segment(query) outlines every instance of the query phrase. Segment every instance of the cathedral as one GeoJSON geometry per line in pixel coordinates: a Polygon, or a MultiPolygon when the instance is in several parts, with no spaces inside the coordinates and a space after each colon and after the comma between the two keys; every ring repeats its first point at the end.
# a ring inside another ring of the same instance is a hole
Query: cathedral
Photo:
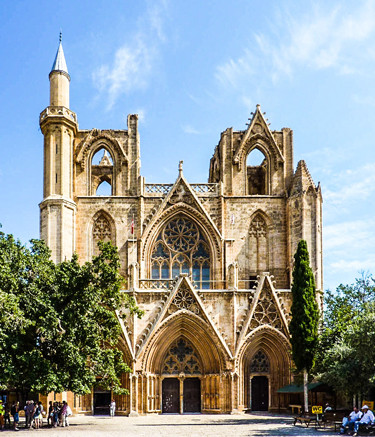
{"type": "MultiPolygon", "coordinates": [[[[322,288],[322,198],[320,186],[315,185],[304,161],[299,161],[295,169],[293,159],[293,133],[292,129],[271,130],[258,104],[245,130],[239,131],[229,128],[222,132],[209,164],[208,183],[191,183],[184,177],[182,160],[176,168],[176,180],[169,184],[148,184],[140,171],[140,140],[137,115],[129,115],[125,130],[83,130],[79,128],[76,114],[69,107],[70,76],[60,42],[49,78],[50,84],[50,104],[40,115],[40,127],[44,137],[44,188],[40,211],[40,233],[52,252],[53,261],[60,262],[78,252],[81,263],[90,260],[97,251],[98,240],[111,241],[118,249],[121,262],[121,273],[126,280],[125,292],[134,297],[144,314],[141,319],[128,315],[124,322],[119,316],[122,332],[119,344],[132,371],[122,377],[123,386],[129,390],[129,395],[115,396],[118,414],[130,415],[160,413],[232,413],[286,409],[290,402],[289,395],[277,391],[293,381],[289,330],[293,257],[300,239],[307,240],[320,306],[322,288]]],[[[53,394],[68,400],[75,413],[96,414],[108,407],[112,394],[95,388],[91,395],[53,394]]]]}

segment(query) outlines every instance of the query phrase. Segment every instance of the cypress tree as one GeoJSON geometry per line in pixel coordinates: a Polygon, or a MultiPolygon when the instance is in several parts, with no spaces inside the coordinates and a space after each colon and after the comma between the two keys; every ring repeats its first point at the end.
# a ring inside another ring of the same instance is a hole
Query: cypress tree
{"type": "Polygon", "coordinates": [[[318,340],[319,311],[316,299],[316,293],[314,277],[309,262],[309,255],[306,240],[301,240],[294,256],[295,262],[293,272],[292,294],[293,302],[291,308],[291,313],[292,319],[289,328],[291,336],[292,356],[295,364],[298,371],[303,371],[304,377],[304,401],[305,411],[308,412],[308,396],[307,385],[308,373],[311,369],[314,363],[315,356],[318,340]]]}

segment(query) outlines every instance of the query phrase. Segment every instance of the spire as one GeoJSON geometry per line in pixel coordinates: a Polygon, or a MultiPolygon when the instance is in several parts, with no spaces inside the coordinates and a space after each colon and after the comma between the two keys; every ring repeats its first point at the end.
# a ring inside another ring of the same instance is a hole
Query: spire
{"type": "Polygon", "coordinates": [[[62,45],[62,32],[60,32],[59,41],[59,45],[54,62],[52,66],[51,72],[56,71],[64,72],[65,73],[69,76],[66,62],[62,45]]]}

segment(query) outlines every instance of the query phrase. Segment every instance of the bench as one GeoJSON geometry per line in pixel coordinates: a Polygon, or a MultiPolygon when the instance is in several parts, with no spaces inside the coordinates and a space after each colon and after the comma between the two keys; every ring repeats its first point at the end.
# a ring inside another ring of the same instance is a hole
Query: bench
{"type": "Polygon", "coordinates": [[[311,422],[313,422],[316,426],[318,422],[316,416],[308,415],[308,414],[306,415],[302,415],[294,417],[294,424],[293,422],[294,427],[297,423],[298,422],[300,422],[301,425],[305,424],[308,428],[311,422]]]}
{"type": "Polygon", "coordinates": [[[319,422],[319,426],[323,426],[324,428],[327,426],[333,426],[335,431],[336,431],[341,428],[343,418],[349,415],[351,411],[352,410],[338,410],[336,411],[328,411],[323,414],[321,419],[319,422]]]}

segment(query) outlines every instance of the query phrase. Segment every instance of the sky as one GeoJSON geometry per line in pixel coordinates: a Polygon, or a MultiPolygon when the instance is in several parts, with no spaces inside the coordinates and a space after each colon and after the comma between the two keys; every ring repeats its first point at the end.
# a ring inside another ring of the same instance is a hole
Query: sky
{"type": "Polygon", "coordinates": [[[80,129],[126,129],[127,113],[138,113],[141,144],[142,174],[148,183],[173,183],[177,177],[179,160],[184,160],[184,175],[191,184],[207,182],[209,162],[222,132],[229,127],[243,131],[257,103],[265,111],[272,131],[287,127],[294,130],[294,166],[301,159],[305,160],[315,183],[322,183],[324,222],[323,230],[325,289],[334,289],[339,283],[351,283],[364,272],[374,273],[375,257],[375,154],[375,1],[327,1],[183,0],[82,0],[78,2],[41,0],[1,0],[0,5],[0,102],[0,222],[5,233],[11,233],[24,242],[39,236],[39,204],[42,200],[43,140],[38,121],[40,112],[49,104],[49,73],[57,50],[60,29],[63,35],[63,45],[70,77],[70,108],[77,113],[80,129]]]}

